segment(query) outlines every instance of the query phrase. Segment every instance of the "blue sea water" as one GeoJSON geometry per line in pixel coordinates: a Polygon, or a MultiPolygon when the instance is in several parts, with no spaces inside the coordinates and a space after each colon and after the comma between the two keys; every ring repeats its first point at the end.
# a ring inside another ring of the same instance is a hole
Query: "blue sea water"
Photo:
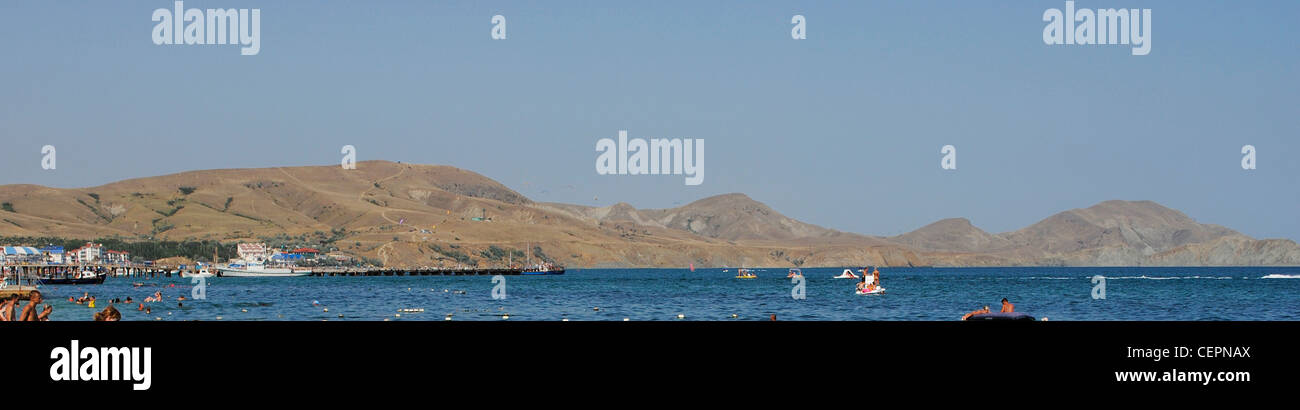
{"type": "Polygon", "coordinates": [[[41,287],[54,309],[50,320],[88,320],[112,298],[141,300],[159,290],[167,301],[146,304],[153,313],[138,311],[135,305],[117,304],[125,320],[370,320],[444,320],[450,314],[453,320],[531,320],[542,321],[635,320],[768,320],[773,313],[781,320],[844,320],[949,321],[986,304],[996,311],[1003,296],[1011,300],[1019,311],[1054,320],[1300,320],[1300,267],[1226,267],[1070,268],[1037,267],[1029,268],[888,268],[882,270],[883,295],[854,295],[854,279],[832,279],[842,268],[805,269],[805,299],[792,298],[793,283],[782,268],[757,269],[758,279],[734,279],[735,269],[572,269],[560,276],[506,276],[504,299],[492,299],[493,277],[384,276],[380,277],[207,278],[205,299],[176,302],[178,296],[192,297],[192,282],[184,278],[110,278],[100,285],[41,287]],[[81,296],[85,291],[97,298],[97,310],[67,301],[68,297],[81,296]],[[1106,276],[1105,299],[1094,299],[1092,276],[1106,276]],[[423,313],[403,313],[400,309],[423,309],[423,313]]]}

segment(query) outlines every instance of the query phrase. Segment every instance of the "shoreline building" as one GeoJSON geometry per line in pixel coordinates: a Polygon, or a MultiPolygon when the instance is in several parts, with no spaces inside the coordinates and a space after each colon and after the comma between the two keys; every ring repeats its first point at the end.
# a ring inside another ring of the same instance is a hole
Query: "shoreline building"
{"type": "Polygon", "coordinates": [[[264,243],[241,243],[237,245],[237,253],[242,260],[252,262],[262,262],[269,258],[268,249],[267,245],[264,243]]]}
{"type": "Polygon", "coordinates": [[[44,257],[41,251],[35,248],[18,246],[3,246],[3,252],[0,252],[0,263],[12,264],[23,263],[33,263],[40,262],[44,257]]]}
{"type": "Polygon", "coordinates": [[[103,253],[105,263],[112,264],[125,265],[130,263],[130,252],[109,250],[103,253]]]}
{"type": "Polygon", "coordinates": [[[319,250],[312,248],[298,248],[288,253],[298,255],[302,258],[308,260],[312,260],[316,259],[320,252],[319,250]]]}
{"type": "Polygon", "coordinates": [[[351,256],[345,253],[335,251],[327,254],[326,256],[337,262],[344,263],[350,262],[353,258],[351,256]]]}
{"type": "Polygon", "coordinates": [[[68,263],[77,264],[91,264],[103,259],[104,252],[102,244],[96,244],[88,241],[85,245],[70,252],[66,255],[71,259],[68,263]]]}
{"type": "Polygon", "coordinates": [[[39,248],[43,255],[43,261],[47,264],[64,264],[66,254],[64,248],[61,246],[48,246],[46,247],[39,248]]]}

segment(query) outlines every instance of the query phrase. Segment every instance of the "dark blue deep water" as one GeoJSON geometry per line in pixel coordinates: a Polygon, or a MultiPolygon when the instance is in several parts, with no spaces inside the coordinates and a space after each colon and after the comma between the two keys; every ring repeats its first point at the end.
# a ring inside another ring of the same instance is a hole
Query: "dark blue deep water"
{"type": "Polygon", "coordinates": [[[191,297],[191,281],[183,278],[110,278],[102,285],[41,287],[54,309],[51,320],[90,320],[94,310],[66,299],[90,291],[101,310],[109,299],[131,297],[138,301],[161,289],[167,301],[150,303],[151,315],[137,310],[135,305],[117,305],[126,320],[444,320],[450,313],[453,320],[518,320],[677,320],[679,313],[687,320],[768,320],[773,313],[781,320],[956,320],[964,313],[988,304],[996,312],[1000,298],[1009,298],[1021,312],[1057,320],[1300,320],[1300,268],[1273,267],[1119,268],[889,268],[881,271],[885,295],[858,296],[853,293],[854,280],[833,278],[842,268],[804,269],[806,299],[792,299],[792,284],[784,269],[758,269],[758,280],[733,279],[736,270],[700,269],[572,269],[563,276],[506,276],[505,300],[492,299],[492,277],[378,277],[208,278],[205,300],[186,300],[180,308],[176,296],[191,297]],[[1094,274],[1107,277],[1105,299],[1092,298],[1094,274]],[[398,309],[424,309],[423,313],[401,313],[398,309]]]}

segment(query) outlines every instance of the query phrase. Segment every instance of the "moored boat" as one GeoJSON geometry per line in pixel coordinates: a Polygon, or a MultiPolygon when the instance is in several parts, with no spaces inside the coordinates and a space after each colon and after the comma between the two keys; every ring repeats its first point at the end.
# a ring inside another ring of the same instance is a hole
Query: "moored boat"
{"type": "Polygon", "coordinates": [[[181,274],[182,277],[187,278],[207,278],[217,276],[217,274],[205,266],[196,272],[184,271],[181,274]]]}
{"type": "Polygon", "coordinates": [[[219,268],[216,276],[227,277],[290,277],[309,276],[313,272],[309,269],[297,268],[293,267],[279,268],[275,268],[267,267],[261,263],[252,262],[252,263],[241,264],[233,263],[223,268],[219,268]]]}
{"type": "Polygon", "coordinates": [[[89,271],[82,271],[77,274],[71,274],[59,276],[54,276],[38,278],[39,283],[43,285],[72,285],[95,284],[101,284],[104,282],[106,275],[89,271]]]}
{"type": "Polygon", "coordinates": [[[537,265],[524,268],[520,273],[523,275],[561,275],[565,273],[565,268],[547,263],[545,264],[537,265]]]}

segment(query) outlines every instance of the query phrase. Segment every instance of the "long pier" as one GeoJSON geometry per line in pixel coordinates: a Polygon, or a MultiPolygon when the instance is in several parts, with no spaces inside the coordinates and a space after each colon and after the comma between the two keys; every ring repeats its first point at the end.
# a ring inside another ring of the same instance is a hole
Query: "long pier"
{"type": "MultiPolygon", "coordinates": [[[[184,276],[197,273],[197,268],[177,269],[173,267],[134,265],[47,265],[25,264],[23,265],[0,265],[0,278],[6,279],[8,284],[15,285],[28,278],[35,277],[39,278],[66,277],[85,271],[90,271],[109,278],[146,278],[184,276]]],[[[551,275],[562,274],[566,271],[561,267],[545,273],[525,270],[521,268],[390,268],[375,267],[359,268],[335,267],[317,267],[312,269],[310,276],[320,277],[331,276],[355,277],[406,276],[486,276],[551,275]]]]}
{"type": "MultiPolygon", "coordinates": [[[[313,270],[311,276],[485,276],[501,275],[505,276],[524,275],[535,275],[541,273],[533,272],[527,272],[521,269],[497,268],[461,268],[455,269],[433,268],[402,269],[397,268],[376,268],[372,269],[329,269],[313,270]]],[[[564,270],[560,269],[555,272],[547,274],[562,274],[564,270]]]]}

